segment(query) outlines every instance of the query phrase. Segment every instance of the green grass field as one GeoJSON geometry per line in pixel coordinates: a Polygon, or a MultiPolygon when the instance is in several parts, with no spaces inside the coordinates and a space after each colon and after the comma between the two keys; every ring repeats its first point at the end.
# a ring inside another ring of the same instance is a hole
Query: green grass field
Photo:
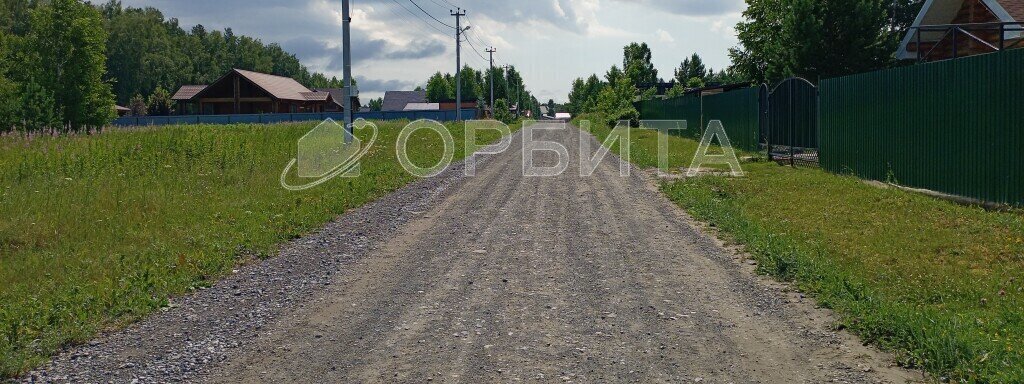
{"type": "MultiPolygon", "coordinates": [[[[721,230],[726,239],[741,244],[758,261],[760,271],[794,283],[801,290],[813,294],[821,305],[834,309],[841,319],[838,326],[850,329],[866,341],[892,351],[900,364],[930,371],[934,377],[963,382],[1024,382],[1024,216],[1019,212],[990,212],[899,190],[877,188],[852,177],[830,174],[817,169],[794,169],[765,162],[743,164],[748,175],[744,178],[703,177],[661,184],[664,193],[698,219],[721,230]]],[[[633,162],[646,168],[657,165],[656,151],[656,131],[635,131],[632,140],[633,162]]],[[[697,145],[693,140],[671,136],[672,167],[688,166],[697,145]]],[[[600,127],[592,130],[601,140],[609,129],[600,127]]]]}
{"type": "MultiPolygon", "coordinates": [[[[362,162],[362,176],[354,179],[337,178],[317,188],[301,192],[287,192],[279,183],[280,172],[296,154],[296,141],[316,124],[184,126],[113,132],[90,136],[56,137],[0,137],[0,289],[0,378],[15,375],[46,360],[50,355],[67,344],[88,341],[98,330],[128,323],[167,304],[168,298],[208,285],[238,265],[274,255],[278,245],[316,229],[338,215],[397,189],[416,179],[403,170],[396,159],[394,145],[401,122],[382,123],[378,143],[362,162]]],[[[442,140],[430,131],[419,131],[408,143],[410,158],[419,166],[430,166],[441,158],[442,140]]],[[[456,144],[456,160],[466,156],[462,126],[449,125],[456,144]]],[[[482,130],[476,134],[480,145],[499,139],[499,132],[482,130]]],[[[302,182],[293,174],[294,185],[302,182]]]]}

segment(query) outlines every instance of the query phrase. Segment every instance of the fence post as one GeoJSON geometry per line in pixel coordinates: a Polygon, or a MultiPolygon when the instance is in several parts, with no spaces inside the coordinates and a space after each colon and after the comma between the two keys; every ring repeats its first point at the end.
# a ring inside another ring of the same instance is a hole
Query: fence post
{"type": "Polygon", "coordinates": [[[796,119],[793,118],[796,112],[795,103],[795,97],[793,87],[794,82],[790,81],[787,86],[789,90],[788,98],[789,96],[790,120],[790,140],[789,145],[790,163],[791,167],[795,168],[795,129],[796,119]]]}

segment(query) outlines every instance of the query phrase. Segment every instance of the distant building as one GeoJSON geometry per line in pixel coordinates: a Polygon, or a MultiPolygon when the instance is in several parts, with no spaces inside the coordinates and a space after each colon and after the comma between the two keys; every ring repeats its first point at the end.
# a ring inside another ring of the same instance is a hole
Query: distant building
{"type": "Polygon", "coordinates": [[[541,115],[544,116],[548,116],[549,114],[549,110],[547,106],[545,105],[543,105],[539,107],[541,115]]]}
{"type": "Polygon", "coordinates": [[[405,106],[404,111],[437,111],[441,110],[439,103],[410,103],[405,106]]]}
{"type": "Polygon", "coordinates": [[[118,117],[121,117],[129,115],[132,111],[130,109],[122,106],[117,105],[116,104],[114,108],[118,117]]]}
{"type": "MultiPolygon", "coordinates": [[[[452,100],[439,103],[440,110],[456,110],[457,103],[453,100],[452,100]]],[[[461,109],[476,109],[478,105],[478,100],[463,100],[462,104],[461,109]]]]}
{"type": "Polygon", "coordinates": [[[999,51],[1005,49],[1024,48],[1024,0],[927,0],[908,33],[904,38],[895,56],[900,59],[912,59],[922,61],[936,61],[999,51]]]}
{"type": "Polygon", "coordinates": [[[183,85],[171,98],[178,103],[179,114],[198,114],[209,115],[234,114],[291,113],[340,111],[344,99],[336,99],[334,95],[344,95],[343,89],[331,89],[320,91],[312,91],[291,78],[237,69],[232,70],[210,85],[183,85]]]}
{"type": "Polygon", "coordinates": [[[425,91],[387,91],[385,94],[381,110],[386,112],[405,111],[406,106],[410,104],[423,104],[428,103],[425,91]]]}
{"type": "MultiPolygon", "coordinates": [[[[324,112],[344,112],[344,98],[346,94],[345,88],[314,88],[313,92],[326,92],[331,94],[331,99],[334,101],[325,106],[324,112]]],[[[361,104],[358,96],[353,98],[353,108],[358,108],[361,104]]]]}

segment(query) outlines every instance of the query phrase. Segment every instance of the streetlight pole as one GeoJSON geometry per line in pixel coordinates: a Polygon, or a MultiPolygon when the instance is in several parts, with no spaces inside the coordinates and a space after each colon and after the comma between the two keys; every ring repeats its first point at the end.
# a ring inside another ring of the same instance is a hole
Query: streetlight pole
{"type": "Polygon", "coordinates": [[[456,72],[456,121],[458,122],[462,121],[462,92],[461,85],[462,81],[461,76],[461,36],[464,31],[461,27],[461,17],[465,16],[466,12],[459,9],[451,12],[451,16],[456,17],[456,49],[457,59],[456,63],[457,67],[456,72]]]}
{"type": "Polygon", "coordinates": [[[344,92],[344,116],[345,138],[345,143],[348,144],[352,142],[354,137],[353,114],[353,99],[356,94],[353,86],[353,82],[351,70],[351,38],[350,27],[351,21],[349,0],[342,0],[343,26],[343,67],[345,88],[344,92]]]}
{"type": "Polygon", "coordinates": [[[494,116],[494,54],[496,51],[496,49],[492,47],[486,50],[489,54],[490,58],[489,63],[490,61],[490,107],[493,118],[494,116]]]}

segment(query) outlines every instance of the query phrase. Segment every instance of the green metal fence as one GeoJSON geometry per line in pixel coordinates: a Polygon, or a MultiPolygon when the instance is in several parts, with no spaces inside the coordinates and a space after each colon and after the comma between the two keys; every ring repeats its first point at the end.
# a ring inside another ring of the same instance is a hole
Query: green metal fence
{"type": "Polygon", "coordinates": [[[1024,72],[1024,49],[1020,49],[826,80],[820,86],[821,166],[833,172],[851,173],[864,178],[886,181],[999,203],[1024,204],[1024,72]]]}
{"type": "Polygon", "coordinates": [[[748,151],[756,151],[760,149],[761,136],[762,108],[766,95],[763,87],[752,87],[703,97],[703,115],[701,126],[706,128],[707,123],[715,119],[721,121],[732,144],[736,148],[748,151]]]}
{"type": "Polygon", "coordinates": [[[687,120],[687,130],[678,134],[688,137],[699,138],[703,133],[703,129],[701,115],[701,98],[697,96],[684,96],[669,99],[644,101],[639,103],[638,108],[642,120],[687,120]]]}

